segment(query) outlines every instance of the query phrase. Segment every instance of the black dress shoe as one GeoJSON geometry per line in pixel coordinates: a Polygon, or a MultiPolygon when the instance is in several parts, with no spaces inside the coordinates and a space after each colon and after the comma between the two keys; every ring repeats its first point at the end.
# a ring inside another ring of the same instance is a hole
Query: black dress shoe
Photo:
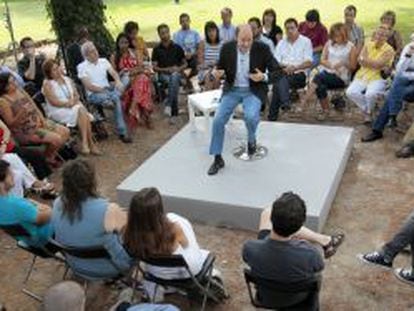
{"type": "Polygon", "coordinates": [[[361,139],[361,141],[365,143],[366,142],[372,142],[383,138],[383,136],[382,132],[374,130],[371,133],[361,139]]]}
{"type": "Polygon", "coordinates": [[[257,149],[257,147],[255,141],[254,143],[248,143],[248,155],[251,156],[255,154],[257,149]]]}
{"type": "Polygon", "coordinates": [[[132,140],[130,136],[128,135],[120,135],[119,137],[122,142],[127,144],[132,143],[132,140]]]}
{"type": "Polygon", "coordinates": [[[208,171],[208,175],[213,175],[217,174],[219,170],[223,168],[225,165],[225,163],[223,159],[221,158],[219,159],[215,159],[211,166],[210,167],[208,171]]]}
{"type": "Polygon", "coordinates": [[[414,155],[414,142],[412,143],[411,143],[404,145],[401,149],[396,152],[396,157],[399,158],[406,158],[413,157],[414,155]]]}

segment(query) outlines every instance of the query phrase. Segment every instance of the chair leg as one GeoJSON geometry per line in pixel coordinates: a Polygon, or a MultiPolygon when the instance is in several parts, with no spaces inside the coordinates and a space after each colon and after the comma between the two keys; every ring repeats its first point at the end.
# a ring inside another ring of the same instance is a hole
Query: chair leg
{"type": "Polygon", "coordinates": [[[158,288],[158,284],[156,284],[155,287],[152,299],[151,298],[151,302],[153,302],[154,304],[155,301],[158,288]]]}
{"type": "Polygon", "coordinates": [[[40,302],[42,302],[43,301],[41,297],[28,290],[24,288],[22,290],[23,293],[36,300],[40,302]]]}
{"type": "Polygon", "coordinates": [[[61,279],[66,280],[67,275],[69,270],[69,266],[67,264],[65,267],[64,275],[63,273],[63,278],[61,279]]]}
{"type": "Polygon", "coordinates": [[[29,270],[23,283],[24,284],[26,284],[28,281],[30,277],[33,270],[34,266],[36,262],[37,257],[35,254],[32,259],[32,262],[30,266],[29,270]]]}

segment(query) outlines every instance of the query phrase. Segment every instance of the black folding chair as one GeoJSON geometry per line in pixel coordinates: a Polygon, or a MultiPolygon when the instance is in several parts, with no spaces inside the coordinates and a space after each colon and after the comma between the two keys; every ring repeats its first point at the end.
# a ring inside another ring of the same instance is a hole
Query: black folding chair
{"type": "MultiPolygon", "coordinates": [[[[25,238],[30,239],[31,235],[24,227],[19,224],[12,224],[8,225],[0,225],[0,229],[17,241],[17,245],[19,248],[32,254],[33,256],[29,269],[25,278],[23,284],[26,284],[29,280],[34,268],[36,261],[38,257],[45,259],[54,259],[62,263],[65,263],[64,257],[58,255],[59,249],[52,244],[48,243],[41,247],[37,247],[29,245],[20,239],[25,238]]],[[[27,289],[23,288],[22,292],[39,301],[43,301],[40,297],[27,289]]]]}
{"type": "Polygon", "coordinates": [[[244,275],[252,305],[258,308],[262,308],[283,311],[319,311],[319,293],[321,281],[321,277],[317,277],[314,279],[309,281],[294,283],[283,283],[268,279],[262,278],[252,273],[250,269],[246,268],[244,271],[244,275]]]}
{"type": "Polygon", "coordinates": [[[149,298],[154,301],[159,286],[168,287],[173,287],[185,291],[189,300],[194,295],[201,295],[203,299],[202,300],[201,310],[204,310],[208,298],[209,298],[216,303],[220,303],[223,299],[228,297],[226,290],[224,288],[220,282],[215,282],[212,274],[213,270],[213,265],[216,257],[210,253],[206,259],[200,272],[196,276],[192,273],[186,261],[182,255],[157,256],[141,259],[142,262],[149,265],[164,268],[180,268],[185,269],[189,277],[178,279],[166,279],[152,274],[146,271],[139,266],[145,280],[155,283],[156,285],[153,297],[149,298]],[[211,286],[214,281],[215,288],[220,287],[219,291],[213,291],[211,286]]]}
{"type": "MultiPolygon", "coordinates": [[[[92,260],[97,259],[105,259],[111,261],[111,256],[107,249],[102,246],[82,247],[75,247],[64,245],[60,243],[53,239],[52,238],[49,242],[64,255],[66,259],[68,255],[76,258],[83,259],[88,259],[92,260]]],[[[83,283],[86,292],[88,286],[88,282],[99,281],[103,281],[111,283],[115,282],[120,281],[129,286],[132,286],[135,290],[137,287],[137,276],[133,273],[127,274],[120,270],[118,275],[108,279],[107,277],[100,277],[96,275],[88,275],[83,272],[76,271],[76,269],[70,266],[69,260],[66,260],[67,268],[64,279],[69,269],[72,271],[73,275],[82,280],[83,280],[84,284],[83,283]],[[125,278],[127,277],[131,278],[126,281],[125,278]]],[[[138,272],[136,270],[136,275],[138,272]]]]}

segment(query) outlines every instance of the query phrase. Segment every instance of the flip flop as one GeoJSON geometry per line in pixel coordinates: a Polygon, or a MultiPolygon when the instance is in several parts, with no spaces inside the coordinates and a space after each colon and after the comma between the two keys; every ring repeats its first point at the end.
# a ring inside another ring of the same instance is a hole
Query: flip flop
{"type": "Polygon", "coordinates": [[[333,235],[332,234],[330,242],[327,245],[323,246],[325,260],[333,256],[337,251],[337,250],[339,247],[343,242],[345,238],[345,234],[343,233],[337,233],[333,235]]]}

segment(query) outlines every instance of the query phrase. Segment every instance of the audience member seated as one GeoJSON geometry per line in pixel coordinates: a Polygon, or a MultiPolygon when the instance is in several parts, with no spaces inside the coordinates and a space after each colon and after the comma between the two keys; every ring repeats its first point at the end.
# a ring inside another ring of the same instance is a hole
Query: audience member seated
{"type": "Polygon", "coordinates": [[[87,160],[77,159],[67,163],[63,169],[62,176],[62,189],[61,194],[54,203],[52,214],[52,225],[54,229],[56,241],[66,246],[75,247],[105,247],[112,258],[106,259],[86,259],[76,258],[69,255],[66,258],[70,267],[76,274],[93,278],[114,278],[127,271],[131,268],[131,262],[121,245],[117,232],[126,224],[126,213],[115,204],[109,202],[98,194],[95,168],[87,160]]]}
{"type": "Polygon", "coordinates": [[[215,79],[214,75],[212,75],[212,71],[216,65],[217,65],[222,45],[222,41],[220,39],[218,26],[212,21],[208,21],[205,25],[204,29],[205,39],[201,41],[199,46],[198,53],[198,76],[199,84],[202,85],[204,90],[210,90],[219,88],[220,85],[220,81],[215,79]]]}
{"type": "MultiPolygon", "coordinates": [[[[314,232],[302,226],[306,219],[306,206],[304,201],[297,195],[291,192],[287,192],[275,201],[271,209],[265,209],[262,213],[259,227],[258,240],[252,241],[248,241],[244,244],[242,252],[243,259],[250,267],[253,273],[259,277],[281,283],[289,284],[303,282],[312,280],[318,277],[324,268],[324,263],[320,248],[310,243],[316,243],[323,247],[325,251],[325,258],[334,255],[337,249],[344,239],[344,234],[339,234],[331,237],[314,232]]],[[[258,288],[258,298],[262,303],[271,302],[273,298],[260,292],[260,288],[258,288]]]]}
{"type": "Polygon", "coordinates": [[[0,151],[0,158],[3,160],[8,162],[13,173],[14,185],[9,193],[17,197],[23,198],[26,190],[31,190],[35,193],[40,194],[43,199],[55,199],[56,195],[54,189],[54,185],[46,181],[41,181],[33,175],[33,174],[17,154],[11,153],[4,153],[0,151]]]}
{"type": "Polygon", "coordinates": [[[357,14],[357,10],[355,6],[354,5],[350,5],[345,8],[344,13],[345,25],[347,32],[348,36],[348,40],[352,42],[356,48],[356,52],[357,56],[359,55],[364,45],[365,41],[365,37],[363,27],[358,25],[355,23],[355,19],[357,14]]]}
{"type": "Polygon", "coordinates": [[[168,85],[168,97],[166,101],[165,114],[170,117],[171,124],[175,122],[175,119],[178,115],[178,99],[180,83],[183,76],[183,71],[187,66],[187,64],[184,52],[182,48],[171,40],[169,27],[165,24],[162,24],[157,27],[157,31],[161,41],[153,50],[152,55],[152,60],[154,71],[158,74],[158,78],[161,83],[168,85]]]}
{"type": "Polygon", "coordinates": [[[146,56],[141,53],[139,49],[132,49],[129,47],[129,43],[127,35],[122,33],[117,36],[115,53],[111,58],[112,65],[118,73],[125,89],[122,99],[123,107],[128,125],[130,129],[135,128],[139,122],[143,122],[148,128],[152,128],[151,115],[153,109],[152,96],[152,84],[151,75],[152,71],[150,67],[144,65],[143,61],[146,56]]]}
{"type": "Polygon", "coordinates": [[[374,40],[366,43],[360,54],[358,59],[361,67],[357,72],[354,79],[347,89],[346,92],[347,97],[355,103],[361,110],[364,116],[364,123],[371,124],[371,114],[377,97],[385,91],[387,84],[387,80],[382,77],[381,69],[391,66],[395,53],[391,46],[386,41],[390,30],[388,25],[383,24],[375,30],[374,40]]]}
{"type": "Polygon", "coordinates": [[[407,218],[396,234],[388,242],[384,244],[380,250],[364,254],[359,254],[358,257],[359,258],[366,263],[376,265],[383,268],[392,269],[394,258],[408,246],[411,248],[412,263],[410,268],[398,268],[394,270],[394,273],[399,280],[414,286],[414,252],[413,254],[414,246],[414,213],[411,213],[407,218]]]}
{"type": "Polygon", "coordinates": [[[138,35],[139,31],[139,24],[133,21],[128,21],[124,26],[124,32],[126,35],[129,42],[129,48],[135,51],[138,55],[142,56],[142,60],[144,61],[149,60],[150,56],[147,48],[146,43],[143,38],[143,37],[138,35]]]}
{"type": "Polygon", "coordinates": [[[277,24],[277,16],[275,10],[271,8],[264,10],[262,17],[263,33],[263,34],[272,41],[274,46],[277,46],[277,44],[283,37],[283,31],[277,24]]]}
{"type": "Polygon", "coordinates": [[[399,158],[406,158],[413,157],[414,155],[414,121],[406,133],[403,139],[402,143],[402,147],[396,152],[396,156],[399,158]]]}
{"type": "Polygon", "coordinates": [[[199,35],[197,31],[190,29],[190,16],[186,13],[180,14],[179,20],[181,27],[181,29],[175,33],[174,32],[173,41],[177,44],[183,49],[188,66],[191,70],[184,71],[188,81],[187,86],[190,89],[192,89],[192,85],[189,79],[197,74],[197,51],[201,40],[199,35]]]}
{"type": "Polygon", "coordinates": [[[42,103],[45,101],[41,93],[42,84],[43,84],[44,77],[42,69],[42,65],[46,58],[44,53],[36,54],[35,44],[31,37],[24,37],[20,42],[20,47],[24,56],[18,61],[17,66],[19,75],[21,76],[26,83],[24,88],[33,99],[40,110],[43,113],[42,103]]]}
{"type": "Polygon", "coordinates": [[[82,54],[85,60],[77,66],[78,76],[86,90],[88,102],[98,106],[114,105],[115,110],[114,115],[118,134],[122,142],[127,143],[133,142],[128,133],[123,113],[121,99],[121,93],[123,90],[123,86],[118,74],[111,65],[108,60],[104,58],[100,58],[97,50],[95,46],[92,42],[88,41],[81,46],[82,54]],[[116,85],[111,85],[108,80],[108,73],[114,80],[116,85]]]}
{"type": "Polygon", "coordinates": [[[78,77],[77,66],[84,61],[81,50],[81,47],[85,42],[90,41],[90,37],[88,29],[86,26],[80,26],[76,32],[76,37],[72,43],[68,46],[66,54],[68,63],[67,71],[69,76],[75,81],[80,83],[78,77]]]}
{"type": "Polygon", "coordinates": [[[19,87],[23,89],[24,88],[26,83],[25,82],[21,76],[16,72],[9,68],[8,66],[4,65],[0,65],[0,74],[4,73],[8,73],[12,75],[16,81],[19,87]]]}
{"type": "Polygon", "coordinates": [[[280,41],[276,47],[275,54],[275,58],[283,69],[286,75],[280,78],[273,86],[273,92],[271,104],[269,111],[268,120],[271,121],[277,121],[280,107],[284,110],[290,109],[290,89],[296,90],[305,87],[307,78],[306,71],[308,69],[312,66],[312,43],[308,38],[300,34],[298,30],[298,24],[296,20],[292,18],[290,18],[285,21],[284,27],[285,26],[286,37],[280,41]]]}
{"type": "Polygon", "coordinates": [[[321,58],[321,70],[314,78],[308,90],[306,98],[308,98],[316,92],[316,94],[325,113],[328,111],[329,107],[328,95],[327,91],[329,90],[343,88],[349,84],[351,74],[356,67],[357,59],[356,48],[348,39],[348,34],[345,25],[341,23],[337,23],[331,26],[329,35],[330,39],[325,46],[321,58]]]}
{"type": "Polygon", "coordinates": [[[76,88],[71,79],[65,76],[62,69],[54,59],[49,59],[44,62],[43,67],[45,78],[42,91],[45,97],[47,106],[46,111],[47,116],[54,121],[71,128],[78,127],[79,129],[81,141],[81,148],[80,152],[84,155],[101,155],[100,151],[96,145],[93,138],[91,122],[93,117],[81,102],[76,88]]]}
{"type": "MultiPolygon", "coordinates": [[[[158,255],[182,255],[186,261],[193,275],[197,275],[201,270],[204,263],[209,253],[209,251],[200,248],[197,241],[192,227],[189,221],[183,217],[173,213],[165,214],[161,195],[156,188],[144,188],[134,195],[129,206],[128,221],[123,237],[124,244],[129,254],[135,258],[145,258],[158,255]]],[[[182,268],[161,268],[148,265],[144,268],[153,275],[166,279],[184,278],[189,277],[188,273],[182,268]]],[[[154,284],[147,282],[144,285],[148,291],[148,293],[152,293],[154,284]]]]}
{"type": "Polygon", "coordinates": [[[219,27],[219,36],[223,44],[227,42],[236,40],[236,28],[231,22],[233,14],[231,9],[227,7],[226,7],[221,10],[221,15],[222,23],[219,27]]]}
{"type": "Polygon", "coordinates": [[[57,164],[56,155],[58,151],[66,142],[69,138],[70,132],[66,127],[57,124],[50,120],[45,118],[31,98],[27,93],[19,89],[13,77],[9,73],[0,74],[0,115],[12,133],[13,137],[20,145],[43,144],[47,146],[45,153],[48,163],[55,165],[57,164]]]}
{"type": "Polygon", "coordinates": [[[394,11],[387,11],[382,14],[382,15],[380,19],[380,23],[388,25],[390,29],[389,35],[387,41],[388,44],[394,49],[395,53],[394,64],[396,64],[399,59],[401,52],[403,48],[403,40],[401,35],[400,32],[394,29],[396,22],[396,15],[394,11]]]}
{"type": "Polygon", "coordinates": [[[52,228],[49,223],[51,214],[51,210],[49,206],[11,194],[11,191],[14,186],[14,182],[12,170],[9,163],[0,159],[0,225],[21,225],[30,235],[30,237],[21,237],[20,240],[31,246],[41,246],[47,243],[52,234],[52,228]]]}
{"type": "MultiPolygon", "coordinates": [[[[72,281],[63,281],[54,285],[47,290],[42,303],[42,311],[86,311],[86,299],[87,297],[84,288],[80,285],[72,281]]],[[[119,301],[108,310],[111,311],[178,311],[178,309],[171,305],[167,305],[143,303],[135,305],[131,305],[131,303],[127,301],[119,301]]],[[[127,299],[132,300],[129,296],[127,299]]]]}
{"type": "Polygon", "coordinates": [[[328,32],[326,28],[320,21],[320,16],[318,10],[312,9],[307,12],[305,17],[305,21],[300,23],[299,28],[299,32],[303,35],[307,37],[311,40],[313,49],[313,67],[319,66],[322,51],[325,45],[328,40],[328,32]]]}
{"type": "Polygon", "coordinates": [[[252,28],[253,38],[254,40],[262,43],[269,47],[269,49],[272,54],[274,53],[275,45],[274,45],[272,40],[267,37],[263,34],[262,25],[260,19],[257,17],[251,17],[248,22],[251,28],[252,28]]]}
{"type": "Polygon", "coordinates": [[[405,96],[414,93],[414,41],[405,46],[396,67],[396,74],[389,91],[386,97],[385,102],[377,118],[373,124],[371,133],[362,139],[363,142],[371,142],[383,138],[383,131],[388,123],[390,128],[397,128],[397,116],[401,109],[405,96]]]}
{"type": "Polygon", "coordinates": [[[16,145],[11,135],[10,131],[0,118],[0,154],[5,154],[7,153],[16,154],[27,163],[30,164],[39,180],[43,180],[47,181],[47,177],[53,172],[47,163],[46,159],[43,155],[36,151],[29,148],[21,148],[16,145]]]}

